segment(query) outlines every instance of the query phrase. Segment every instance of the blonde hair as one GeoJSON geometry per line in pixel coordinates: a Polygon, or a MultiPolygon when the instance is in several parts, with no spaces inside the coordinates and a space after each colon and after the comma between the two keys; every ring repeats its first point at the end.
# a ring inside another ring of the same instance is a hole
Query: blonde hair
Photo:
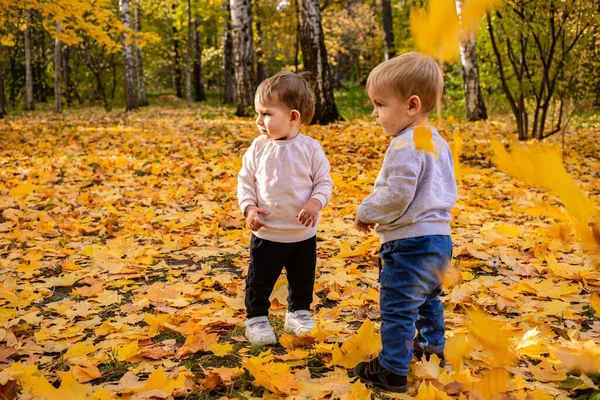
{"type": "Polygon", "coordinates": [[[392,88],[403,100],[407,100],[411,95],[416,95],[421,99],[422,111],[428,113],[432,111],[442,94],[444,86],[443,77],[441,72],[435,60],[430,56],[417,52],[412,51],[401,55],[381,63],[372,70],[368,77],[366,86],[367,90],[374,88],[392,88]]]}
{"type": "Polygon", "coordinates": [[[256,93],[255,98],[262,102],[268,101],[281,102],[291,110],[295,109],[299,111],[302,125],[306,125],[310,123],[314,115],[315,109],[315,97],[313,89],[305,77],[308,78],[308,73],[297,74],[287,71],[281,71],[274,75],[264,80],[258,87],[256,93]]]}

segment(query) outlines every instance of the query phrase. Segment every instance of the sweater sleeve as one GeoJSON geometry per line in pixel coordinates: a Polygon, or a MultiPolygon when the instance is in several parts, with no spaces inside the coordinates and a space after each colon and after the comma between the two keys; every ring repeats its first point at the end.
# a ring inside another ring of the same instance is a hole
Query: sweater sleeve
{"type": "Polygon", "coordinates": [[[415,148],[410,145],[400,146],[404,143],[394,143],[385,157],[380,175],[377,179],[373,193],[364,199],[357,209],[357,216],[363,223],[375,223],[381,225],[389,224],[403,215],[414,198],[421,169],[421,160],[415,148]]]}
{"type": "Polygon", "coordinates": [[[255,176],[255,142],[253,142],[244,155],[242,161],[242,167],[238,175],[238,184],[237,191],[238,203],[241,209],[243,215],[245,215],[246,208],[249,206],[257,206],[257,192],[255,176]]]}
{"type": "Polygon", "coordinates": [[[330,165],[326,156],[320,144],[317,141],[313,154],[311,167],[312,171],[313,189],[310,197],[316,199],[321,203],[323,209],[327,205],[330,200],[332,195],[333,181],[330,175],[330,165]]]}

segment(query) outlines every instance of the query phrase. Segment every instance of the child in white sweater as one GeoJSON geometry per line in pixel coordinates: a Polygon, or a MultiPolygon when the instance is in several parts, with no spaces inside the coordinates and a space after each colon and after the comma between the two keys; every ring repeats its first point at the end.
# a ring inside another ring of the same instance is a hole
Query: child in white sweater
{"type": "Polygon", "coordinates": [[[252,232],[250,248],[250,261],[246,283],[245,303],[246,307],[246,338],[254,345],[274,344],[277,340],[268,322],[269,298],[275,284],[285,265],[288,280],[289,296],[284,329],[298,335],[310,333],[315,324],[310,315],[310,305],[312,301],[316,263],[316,236],[319,212],[330,201],[333,183],[329,174],[330,165],[318,141],[299,133],[301,126],[309,123],[314,115],[315,99],[310,85],[299,75],[283,71],[262,82],[259,86],[255,97],[256,123],[261,135],[255,139],[244,155],[242,168],[238,176],[238,202],[252,232]]]}

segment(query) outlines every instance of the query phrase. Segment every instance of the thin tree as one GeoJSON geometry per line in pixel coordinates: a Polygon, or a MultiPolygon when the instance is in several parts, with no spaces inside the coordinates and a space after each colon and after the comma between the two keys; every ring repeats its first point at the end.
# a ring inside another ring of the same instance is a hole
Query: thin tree
{"type": "Polygon", "coordinates": [[[316,96],[316,110],[312,123],[326,124],[341,119],[336,106],[333,91],[331,75],[329,67],[321,22],[321,18],[319,4],[318,0],[296,0],[297,4],[300,29],[300,39],[304,64],[304,69],[311,72],[316,96]]]}
{"type": "Polygon", "coordinates": [[[259,85],[265,78],[265,69],[263,59],[263,47],[262,49],[263,41],[263,35],[261,19],[260,7],[259,0],[255,0],[254,4],[256,11],[256,30],[257,34],[256,57],[256,68],[257,66],[256,75],[256,81],[259,85]]]}
{"type": "Polygon", "coordinates": [[[394,40],[392,11],[391,4],[390,0],[381,0],[382,12],[383,25],[384,35],[385,61],[395,57],[395,45],[394,40]]]}
{"type": "Polygon", "coordinates": [[[142,53],[139,44],[139,39],[137,34],[141,31],[141,12],[140,0],[135,0],[134,7],[134,32],[136,33],[133,46],[137,91],[137,100],[139,106],[148,106],[148,101],[144,81],[143,62],[142,53]]]}
{"type": "MultiPolygon", "coordinates": [[[[462,71],[467,118],[470,121],[487,120],[487,113],[481,90],[480,83],[479,70],[476,52],[476,37],[474,32],[470,32],[463,35],[460,42],[460,55],[462,67],[462,71]]],[[[455,4],[458,16],[461,17],[462,5],[462,0],[455,0],[455,4]]]]}
{"type": "Polygon", "coordinates": [[[62,59],[61,48],[61,44],[59,36],[61,32],[61,26],[59,21],[56,21],[56,36],[55,41],[54,64],[55,75],[54,78],[54,86],[55,108],[55,113],[62,113],[61,83],[61,79],[62,69],[61,63],[62,59]]]}
{"type": "Polygon", "coordinates": [[[23,32],[24,36],[25,64],[26,90],[25,106],[25,110],[34,110],[33,88],[32,65],[30,32],[31,10],[26,10],[26,19],[25,28],[23,32]]]}
{"type": "Polygon", "coordinates": [[[231,11],[235,61],[235,69],[237,92],[237,108],[236,115],[241,116],[249,116],[253,107],[255,90],[254,61],[254,56],[252,26],[252,5],[251,0],[230,0],[231,11]]]}
{"type": "Polygon", "coordinates": [[[132,110],[138,108],[135,89],[134,76],[133,58],[131,45],[129,43],[129,34],[131,27],[130,0],[120,0],[120,8],[121,20],[126,29],[122,35],[122,42],[123,40],[122,48],[123,64],[124,80],[126,103],[126,111],[132,110]]]}
{"type": "Polygon", "coordinates": [[[196,17],[194,25],[194,45],[195,43],[193,70],[193,83],[195,95],[195,101],[206,101],[206,96],[202,79],[202,53],[203,49],[202,42],[202,37],[200,29],[201,27],[201,19],[196,17]]]}
{"type": "Polygon", "coordinates": [[[226,104],[230,104],[235,102],[236,89],[234,77],[235,75],[235,65],[233,51],[233,43],[232,34],[230,0],[225,0],[222,4],[225,16],[223,24],[223,34],[222,38],[224,51],[223,52],[223,62],[224,84],[224,97],[223,102],[226,104]]]}
{"type": "Polygon", "coordinates": [[[3,71],[4,71],[3,53],[3,49],[0,45],[0,119],[4,117],[5,114],[6,116],[6,100],[5,96],[4,77],[3,71]]]}
{"type": "Polygon", "coordinates": [[[188,34],[187,43],[186,66],[186,74],[185,78],[186,84],[186,100],[188,107],[192,107],[192,96],[191,73],[191,64],[192,52],[194,51],[193,38],[194,38],[193,31],[193,27],[191,13],[191,1],[187,0],[187,12],[188,34]]]}

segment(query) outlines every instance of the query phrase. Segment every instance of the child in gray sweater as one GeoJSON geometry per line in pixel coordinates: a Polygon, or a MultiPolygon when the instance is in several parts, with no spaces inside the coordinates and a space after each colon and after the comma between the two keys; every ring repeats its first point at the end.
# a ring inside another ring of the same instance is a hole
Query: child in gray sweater
{"type": "Polygon", "coordinates": [[[447,143],[428,122],[428,114],[433,110],[443,91],[443,77],[433,58],[416,52],[409,52],[378,65],[370,74],[367,81],[367,90],[374,107],[373,115],[386,133],[393,136],[374,186],[373,193],[364,199],[357,209],[355,228],[363,233],[368,233],[374,225],[382,244],[379,252],[381,327],[382,350],[376,359],[356,365],[355,372],[362,380],[383,389],[398,392],[407,392],[407,376],[413,355],[428,357],[435,352],[442,361],[445,343],[444,334],[444,311],[440,297],[442,279],[447,270],[452,254],[450,231],[451,211],[458,197],[451,152],[447,143]],[[415,145],[415,128],[431,135],[431,146],[415,145]]]}

